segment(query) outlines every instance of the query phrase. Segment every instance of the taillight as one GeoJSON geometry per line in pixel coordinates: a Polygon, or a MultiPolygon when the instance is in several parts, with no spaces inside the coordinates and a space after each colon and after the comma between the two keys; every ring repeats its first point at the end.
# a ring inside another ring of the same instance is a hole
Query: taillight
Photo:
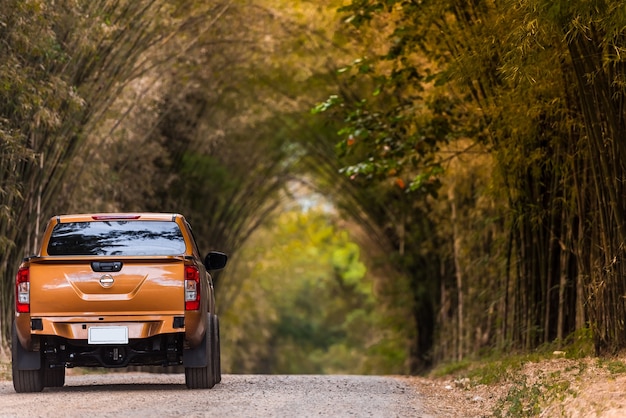
{"type": "Polygon", "coordinates": [[[29,271],[29,267],[21,267],[18,271],[16,277],[16,296],[15,300],[16,304],[16,311],[19,313],[26,313],[30,312],[30,294],[29,271]]]}
{"type": "Polygon", "coordinates": [[[194,266],[185,266],[185,279],[184,283],[185,291],[185,310],[198,310],[200,307],[200,298],[201,294],[200,289],[200,274],[198,268],[194,266]]]}

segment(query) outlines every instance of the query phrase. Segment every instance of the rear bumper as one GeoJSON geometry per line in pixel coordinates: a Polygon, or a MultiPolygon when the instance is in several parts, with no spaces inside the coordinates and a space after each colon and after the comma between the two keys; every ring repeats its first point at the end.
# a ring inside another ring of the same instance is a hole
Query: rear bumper
{"type": "Polygon", "coordinates": [[[43,318],[32,317],[31,320],[31,335],[53,335],[70,340],[86,340],[89,333],[89,328],[100,326],[123,326],[128,327],[128,339],[138,339],[149,338],[161,334],[169,334],[177,332],[183,332],[185,329],[183,315],[160,315],[158,316],[118,316],[96,317],[78,317],[74,318],[60,317],[41,317],[43,318]],[[32,329],[37,327],[42,329],[32,329]]]}
{"type": "Polygon", "coordinates": [[[162,334],[168,334],[185,332],[185,315],[137,315],[97,316],[45,317],[26,314],[16,314],[16,332],[22,346],[29,351],[33,349],[33,341],[38,341],[37,337],[54,336],[70,340],[88,340],[89,327],[104,326],[128,326],[128,339],[145,339],[162,334]]]}
{"type": "Polygon", "coordinates": [[[128,339],[145,339],[158,335],[185,332],[184,315],[160,315],[158,316],[121,316],[91,317],[31,317],[30,332],[32,336],[38,335],[43,336],[55,336],[71,340],[87,340],[89,332],[89,328],[101,326],[123,326],[128,328],[128,339]]]}
{"type": "Polygon", "coordinates": [[[178,333],[185,333],[185,346],[192,348],[199,346],[208,327],[206,316],[199,311],[188,311],[178,313],[154,315],[92,315],[70,316],[40,316],[27,313],[16,313],[15,321],[17,336],[23,348],[30,351],[37,348],[39,337],[54,336],[70,340],[88,340],[89,327],[104,326],[128,326],[128,336],[130,340],[147,339],[158,335],[178,333]]]}

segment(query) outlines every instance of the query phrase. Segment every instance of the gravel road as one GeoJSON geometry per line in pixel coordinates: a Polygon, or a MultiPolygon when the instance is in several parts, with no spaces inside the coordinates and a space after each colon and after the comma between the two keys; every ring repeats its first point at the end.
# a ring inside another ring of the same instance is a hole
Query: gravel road
{"type": "Polygon", "coordinates": [[[48,388],[37,394],[16,394],[10,381],[0,381],[0,417],[209,417],[397,417],[432,417],[424,410],[416,390],[403,381],[392,377],[327,375],[223,375],[222,383],[209,390],[187,390],[184,384],[184,376],[178,374],[111,373],[107,374],[72,375],[66,377],[66,385],[62,388],[48,388]]]}

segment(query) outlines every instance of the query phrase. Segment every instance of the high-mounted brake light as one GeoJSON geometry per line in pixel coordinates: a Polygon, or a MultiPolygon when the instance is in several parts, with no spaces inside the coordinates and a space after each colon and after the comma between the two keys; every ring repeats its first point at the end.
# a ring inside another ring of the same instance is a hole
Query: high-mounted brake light
{"type": "Polygon", "coordinates": [[[30,312],[30,286],[29,279],[30,281],[29,268],[27,267],[21,267],[18,271],[16,277],[16,297],[15,295],[16,311],[19,313],[26,313],[30,312]]]}
{"type": "Polygon", "coordinates": [[[185,310],[198,310],[200,307],[200,298],[201,294],[200,289],[200,274],[198,268],[194,266],[189,265],[185,267],[185,278],[184,282],[185,292],[185,310]]]}
{"type": "Polygon", "coordinates": [[[91,219],[98,220],[132,220],[139,219],[141,215],[94,215],[91,219]]]}

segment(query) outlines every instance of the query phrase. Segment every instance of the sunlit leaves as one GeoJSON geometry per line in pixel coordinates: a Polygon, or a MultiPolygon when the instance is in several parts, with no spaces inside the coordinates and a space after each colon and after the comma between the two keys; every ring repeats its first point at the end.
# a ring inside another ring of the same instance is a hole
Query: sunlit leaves
{"type": "Polygon", "coordinates": [[[434,189],[430,191],[431,194],[435,192],[438,187],[440,183],[439,178],[444,172],[443,168],[439,164],[431,167],[427,170],[415,176],[412,180],[409,186],[409,191],[425,191],[429,189],[434,189]]]}
{"type": "Polygon", "coordinates": [[[315,114],[324,112],[330,109],[338,103],[339,103],[339,97],[336,95],[332,95],[324,102],[317,104],[311,112],[315,114]]]}
{"type": "Polygon", "coordinates": [[[374,307],[373,284],[361,259],[360,249],[350,238],[347,232],[334,225],[328,215],[316,209],[308,212],[284,211],[274,224],[271,235],[267,229],[260,230],[246,246],[242,260],[248,260],[238,273],[250,276],[233,307],[223,314],[224,324],[237,320],[239,315],[263,316],[262,321],[268,334],[259,337],[257,323],[239,324],[243,333],[238,335],[236,345],[229,348],[230,366],[234,372],[258,372],[264,368],[263,361],[273,366],[265,372],[282,373],[354,373],[365,372],[364,365],[377,362],[386,363],[388,359],[368,358],[367,346],[378,338],[379,331],[373,326],[380,318],[374,307]],[[258,353],[257,364],[247,368],[240,365],[238,358],[247,358],[244,348],[258,353]],[[243,313],[242,303],[257,299],[258,305],[247,306],[248,313],[243,313]]]}
{"type": "MultiPolygon", "coordinates": [[[[436,153],[441,144],[447,143],[454,134],[449,115],[450,109],[441,107],[442,100],[434,100],[428,108],[421,105],[417,102],[397,104],[394,108],[389,96],[383,98],[379,103],[376,97],[351,104],[356,107],[349,112],[346,104],[335,96],[317,107],[321,111],[348,112],[343,119],[344,127],[337,132],[341,139],[336,146],[337,155],[346,165],[339,171],[351,179],[364,179],[368,181],[381,180],[402,175],[411,177],[416,171],[427,170],[429,178],[433,176],[430,167],[437,166],[436,153]]],[[[416,190],[420,187],[411,187],[409,191],[416,190]]],[[[434,174],[442,174],[440,169],[434,174]]]]}
{"type": "Polygon", "coordinates": [[[340,12],[346,13],[345,22],[356,25],[358,26],[371,20],[376,13],[384,9],[384,3],[380,1],[366,0],[354,0],[350,5],[340,8],[340,12]]]}

